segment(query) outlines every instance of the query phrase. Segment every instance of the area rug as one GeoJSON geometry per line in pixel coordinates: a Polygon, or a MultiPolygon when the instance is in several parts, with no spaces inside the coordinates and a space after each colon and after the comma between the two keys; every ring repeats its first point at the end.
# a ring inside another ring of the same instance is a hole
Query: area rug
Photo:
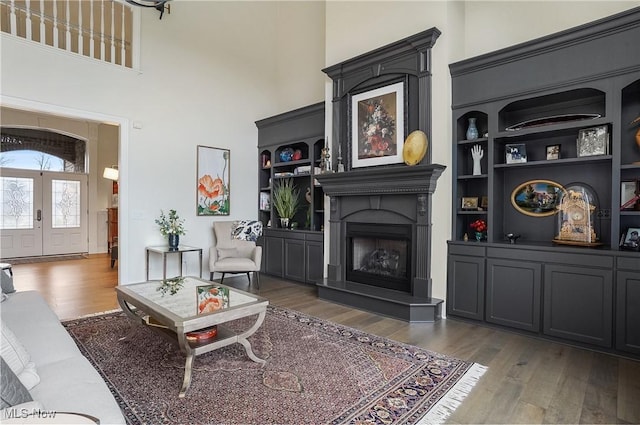
{"type": "MultiPolygon", "coordinates": [[[[264,324],[250,339],[255,355],[267,361],[264,367],[248,359],[243,347],[237,343],[195,358],[191,387],[183,399],[178,398],[184,371],[184,358],[177,345],[150,328],[139,326],[133,338],[126,342],[118,340],[130,331],[131,322],[121,311],[69,321],[63,323],[84,354],[102,375],[122,409],[129,424],[389,424],[393,423],[410,424],[443,423],[462,401],[485,371],[485,367],[363,332],[287,309],[269,306],[264,324]]],[[[242,330],[243,319],[228,324],[242,330]]]]}

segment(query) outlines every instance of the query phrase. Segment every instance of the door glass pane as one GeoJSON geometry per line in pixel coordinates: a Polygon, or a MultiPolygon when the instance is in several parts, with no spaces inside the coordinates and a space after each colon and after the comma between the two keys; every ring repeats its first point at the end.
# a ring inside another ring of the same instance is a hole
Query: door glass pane
{"type": "Polygon", "coordinates": [[[29,178],[7,177],[0,177],[1,185],[2,190],[0,194],[0,228],[5,230],[18,229],[33,229],[33,211],[34,205],[33,200],[34,180],[29,178]]]}
{"type": "Polygon", "coordinates": [[[52,180],[52,228],[71,228],[80,227],[80,181],[52,180]]]}

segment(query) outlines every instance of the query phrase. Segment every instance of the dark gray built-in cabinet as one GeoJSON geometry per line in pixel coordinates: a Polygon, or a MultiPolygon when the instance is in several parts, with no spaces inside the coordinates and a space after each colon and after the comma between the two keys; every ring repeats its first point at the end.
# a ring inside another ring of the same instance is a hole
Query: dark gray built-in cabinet
{"type": "Polygon", "coordinates": [[[324,103],[318,103],[258,121],[258,177],[259,197],[258,202],[259,218],[264,227],[264,233],[258,242],[263,248],[262,272],[290,280],[312,284],[323,278],[324,258],[323,228],[324,216],[324,193],[315,178],[321,159],[320,155],[325,143],[324,136],[324,103]],[[271,201],[273,187],[282,179],[291,179],[300,193],[301,207],[293,220],[297,229],[280,228],[280,219],[271,201]],[[296,157],[284,161],[279,154],[286,149],[297,152],[296,157]]]}
{"type": "Polygon", "coordinates": [[[640,7],[598,21],[488,54],[451,64],[453,124],[453,209],[451,239],[448,243],[447,315],[491,324],[534,335],[605,351],[634,356],[640,356],[640,252],[622,250],[620,240],[629,228],[640,228],[640,209],[622,209],[621,182],[640,179],[640,147],[636,145],[634,135],[638,127],[630,124],[640,113],[640,49],[635,47],[640,39],[640,7]],[[595,228],[601,245],[589,247],[552,243],[557,231],[557,215],[539,216],[521,213],[512,204],[512,191],[530,180],[548,180],[567,186],[577,183],[589,186],[596,193],[595,228]],[[578,153],[577,142],[581,131],[594,127],[605,127],[608,135],[607,150],[601,154],[585,156],[578,153]],[[525,146],[527,162],[506,161],[506,151],[511,144],[525,146]],[[489,227],[485,239],[476,242],[470,224],[479,219],[484,219],[489,227]],[[474,173],[471,150],[477,145],[484,151],[480,173],[474,173]],[[475,118],[479,138],[467,140],[468,118],[475,118]],[[547,147],[560,144],[560,158],[547,158],[547,147]],[[464,208],[462,197],[478,198],[479,208],[464,208]],[[516,244],[510,244],[506,237],[508,233],[521,235],[516,244]],[[536,125],[519,125],[534,120],[536,125]]]}

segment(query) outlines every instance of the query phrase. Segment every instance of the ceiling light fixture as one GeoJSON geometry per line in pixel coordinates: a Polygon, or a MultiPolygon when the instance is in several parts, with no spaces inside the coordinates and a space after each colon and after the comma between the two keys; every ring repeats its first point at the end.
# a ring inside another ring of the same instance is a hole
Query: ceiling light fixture
{"type": "Polygon", "coordinates": [[[171,0],[124,0],[129,4],[142,7],[150,7],[154,8],[160,12],[160,19],[162,19],[165,9],[169,15],[170,13],[170,4],[167,3],[171,0]]]}

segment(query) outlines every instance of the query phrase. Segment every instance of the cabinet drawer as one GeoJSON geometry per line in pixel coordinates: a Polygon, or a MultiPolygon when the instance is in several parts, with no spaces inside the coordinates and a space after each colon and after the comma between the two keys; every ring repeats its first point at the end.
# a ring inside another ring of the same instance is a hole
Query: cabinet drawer
{"type": "Polygon", "coordinates": [[[520,260],[525,258],[529,261],[557,264],[567,264],[583,266],[609,268],[613,268],[613,256],[604,254],[587,254],[581,253],[577,254],[562,252],[554,250],[534,250],[513,246],[509,248],[501,248],[491,247],[487,249],[487,256],[494,258],[520,260]]]}
{"type": "Polygon", "coordinates": [[[455,244],[449,243],[448,248],[449,254],[454,255],[467,255],[471,256],[484,257],[486,252],[486,247],[480,246],[476,243],[470,242],[466,244],[455,244]]]}
{"type": "Polygon", "coordinates": [[[640,254],[635,257],[617,257],[617,268],[620,269],[632,271],[640,271],[640,254]]]}

